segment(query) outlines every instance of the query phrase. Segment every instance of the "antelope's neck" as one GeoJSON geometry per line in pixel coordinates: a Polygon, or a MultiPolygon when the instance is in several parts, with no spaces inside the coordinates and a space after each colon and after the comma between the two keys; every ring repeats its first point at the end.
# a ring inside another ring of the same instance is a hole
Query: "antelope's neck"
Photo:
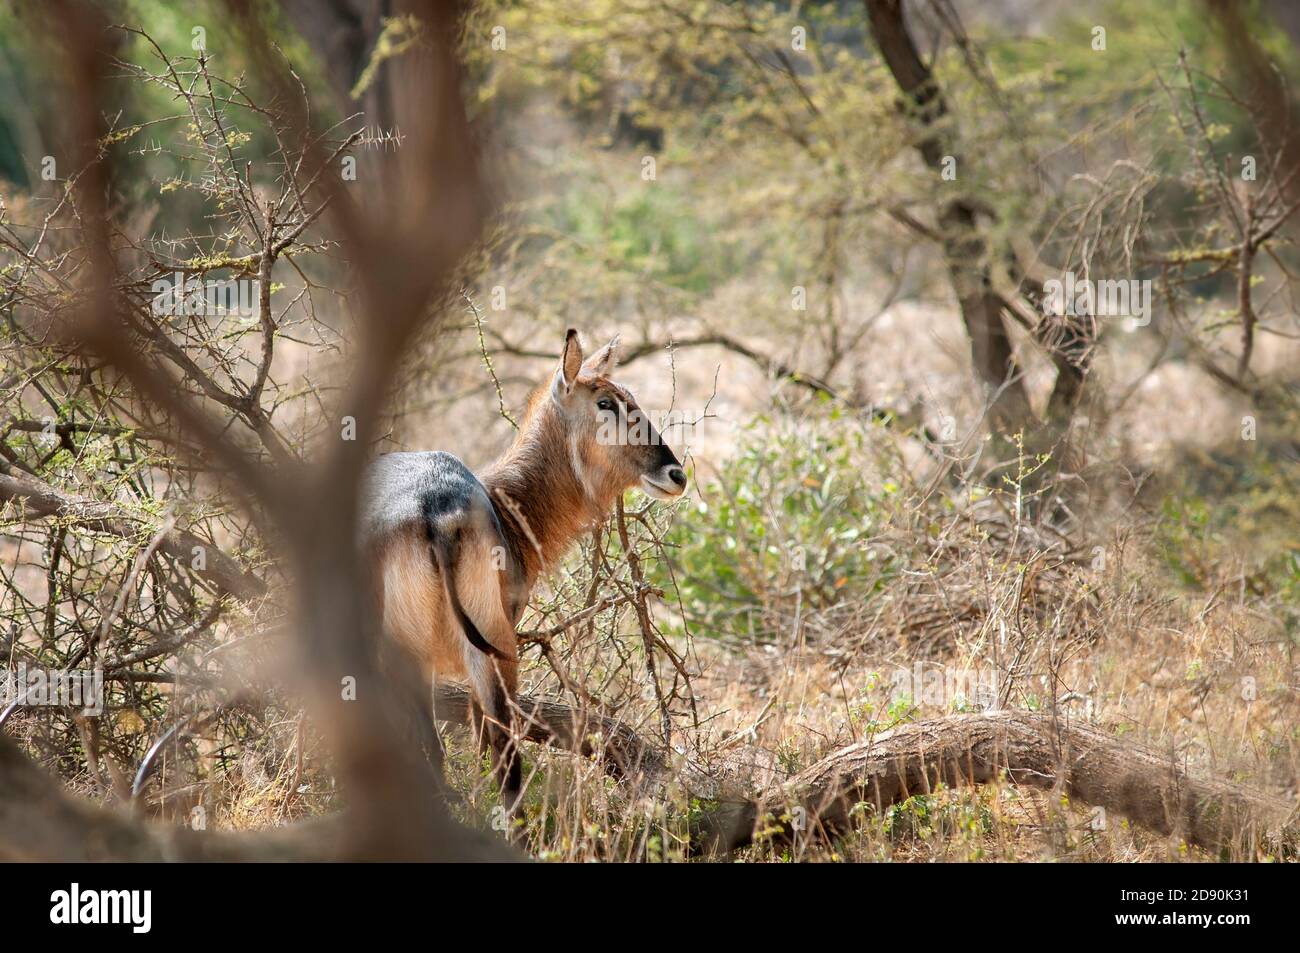
{"type": "Polygon", "coordinates": [[[573,469],[563,432],[543,421],[531,421],[526,423],[510,449],[484,473],[482,479],[496,506],[505,530],[524,562],[527,583],[530,588],[540,573],[557,562],[575,539],[594,522],[598,515],[573,469]]]}

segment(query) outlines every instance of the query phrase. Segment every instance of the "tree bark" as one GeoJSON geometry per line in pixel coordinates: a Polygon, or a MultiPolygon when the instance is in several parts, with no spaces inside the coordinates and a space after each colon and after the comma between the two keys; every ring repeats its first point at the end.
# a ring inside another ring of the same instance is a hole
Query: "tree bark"
{"type": "Polygon", "coordinates": [[[931,793],[941,787],[965,787],[1005,779],[1015,784],[1051,791],[1125,817],[1146,828],[1212,850],[1263,839],[1289,850],[1298,844],[1295,805],[1270,794],[1217,778],[1192,775],[1165,755],[1118,740],[1092,725],[1055,723],[1049,714],[1006,711],[960,715],[908,724],[835,752],[797,775],[766,801],[742,800],[724,804],[700,826],[700,839],[713,849],[732,850],[751,842],[756,825],[779,827],[779,837],[788,838],[819,831],[830,836],[848,829],[854,807],[863,802],[880,811],[915,795],[931,793]],[[795,805],[804,809],[805,831],[795,831],[793,822],[778,819],[795,805]]]}
{"type": "MultiPolygon", "coordinates": [[[[974,370],[985,391],[994,423],[1015,428],[1030,418],[1028,400],[1001,315],[1004,303],[992,288],[987,245],[977,226],[975,208],[960,196],[944,203],[939,212],[943,253],[969,339],[974,370]]],[[[922,61],[904,20],[901,0],[865,0],[870,30],[886,65],[906,100],[906,106],[926,132],[915,145],[926,165],[937,174],[942,171],[946,155],[952,157],[960,170],[960,158],[946,148],[936,125],[949,116],[946,102],[930,71],[922,61]]]]}

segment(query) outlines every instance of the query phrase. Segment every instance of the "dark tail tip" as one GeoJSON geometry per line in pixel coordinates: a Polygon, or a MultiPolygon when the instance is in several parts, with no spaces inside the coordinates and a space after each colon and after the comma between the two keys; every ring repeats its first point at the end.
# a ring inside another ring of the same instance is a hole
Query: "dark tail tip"
{"type": "Polygon", "coordinates": [[[450,552],[450,544],[444,539],[435,537],[432,542],[434,559],[442,579],[449,603],[468,641],[477,649],[490,656],[504,660],[507,656],[488,642],[464,610],[458,596],[454,572],[455,562],[454,553],[450,552]]]}

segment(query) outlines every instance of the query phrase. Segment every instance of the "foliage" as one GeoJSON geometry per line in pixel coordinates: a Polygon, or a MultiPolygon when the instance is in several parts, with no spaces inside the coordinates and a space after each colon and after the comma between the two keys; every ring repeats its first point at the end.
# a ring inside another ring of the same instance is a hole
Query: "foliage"
{"type": "Polygon", "coordinates": [[[840,604],[866,605],[899,570],[895,560],[870,544],[885,520],[897,484],[876,482],[868,468],[868,436],[832,419],[802,426],[778,423],[763,415],[746,426],[736,452],[719,477],[702,486],[689,518],[679,520],[665,539],[673,554],[673,570],[684,613],[698,635],[782,642],[796,637],[788,625],[817,626],[819,615],[840,604]]]}

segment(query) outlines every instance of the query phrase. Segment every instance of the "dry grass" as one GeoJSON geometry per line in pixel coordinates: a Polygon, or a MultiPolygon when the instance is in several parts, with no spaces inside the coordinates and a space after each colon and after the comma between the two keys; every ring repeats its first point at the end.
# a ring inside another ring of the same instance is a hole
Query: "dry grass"
{"type": "MultiPolygon", "coordinates": [[[[1140,518],[1140,507],[1089,534],[1078,524],[1065,531],[1014,517],[1015,486],[990,494],[962,490],[937,501],[902,498],[873,540],[888,540],[907,567],[864,602],[831,606],[834,625],[795,626],[789,641],[747,644],[696,635],[692,647],[700,727],[681,726],[674,739],[680,757],[749,793],[766,789],[838,748],[898,723],[995,705],[1060,712],[1161,752],[1190,771],[1216,774],[1294,797],[1297,776],[1295,672],[1285,593],[1258,573],[1261,558],[1240,538],[1185,539],[1167,519],[1140,518]],[[1175,571],[1184,559],[1212,573],[1191,587],[1175,571]],[[912,692],[900,691],[900,672],[914,672],[912,692]]],[[[1002,784],[917,797],[880,815],[864,806],[856,831],[832,844],[759,842],[741,853],[745,860],[1074,860],[1099,861],[1212,860],[1209,853],[1054,797],[1002,784]]],[[[528,764],[534,773],[523,840],[538,857],[560,860],[657,860],[685,858],[691,813],[705,807],[681,784],[654,798],[613,782],[595,766],[565,754],[532,749],[528,764]]],[[[465,818],[490,823],[494,804],[483,766],[453,732],[451,772],[466,797],[465,818]]],[[[623,698],[618,714],[653,735],[654,701],[647,690],[623,698]]],[[[605,640],[626,629],[613,619],[582,655],[593,672],[612,650],[605,640]]],[[[525,675],[533,692],[556,691],[553,676],[539,663],[525,675]]],[[[1231,847],[1218,859],[1265,860],[1267,853],[1231,847]]]]}

